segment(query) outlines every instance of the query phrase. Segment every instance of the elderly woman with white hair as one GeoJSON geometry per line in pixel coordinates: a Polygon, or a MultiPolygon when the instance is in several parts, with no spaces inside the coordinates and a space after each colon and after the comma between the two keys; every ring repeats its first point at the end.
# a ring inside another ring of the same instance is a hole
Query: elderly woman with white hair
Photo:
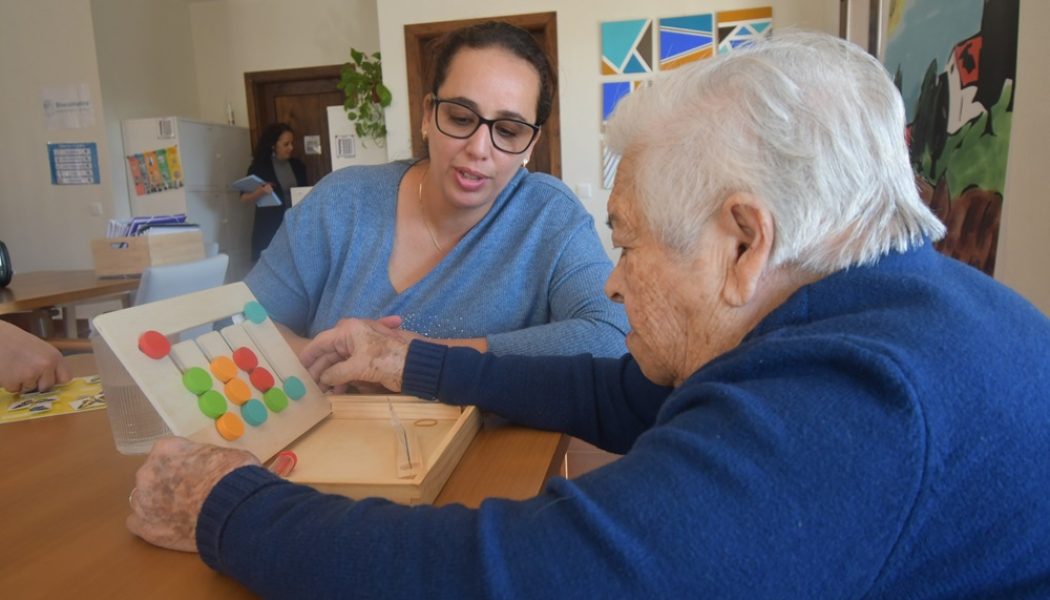
{"type": "Polygon", "coordinates": [[[473,404],[528,425],[567,432],[625,456],[576,480],[552,479],[537,497],[522,501],[490,499],[473,511],[460,506],[407,508],[376,500],[356,502],[281,481],[240,451],[163,440],[140,472],[131,530],[153,543],[200,552],[204,562],[265,596],[474,597],[1048,597],[1050,591],[1050,322],[1022,298],[980,273],[931,249],[944,228],[919,200],[907,162],[902,102],[882,67],[858,48],[827,36],[797,33],[677,71],[664,81],[625,99],[609,126],[609,143],[624,156],[608,207],[614,242],[622,251],[606,292],[625,306],[632,327],[623,359],[497,357],[427,343],[373,323],[318,336],[302,357],[326,385],[365,380],[451,404],[473,404]]]}

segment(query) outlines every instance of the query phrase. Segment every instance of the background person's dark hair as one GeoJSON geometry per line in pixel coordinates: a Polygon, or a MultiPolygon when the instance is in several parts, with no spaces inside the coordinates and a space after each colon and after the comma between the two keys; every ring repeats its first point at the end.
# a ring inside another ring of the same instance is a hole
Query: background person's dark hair
{"type": "Polygon", "coordinates": [[[259,137],[253,152],[252,164],[261,164],[269,162],[273,154],[275,145],[282,134],[286,132],[294,132],[288,124],[281,122],[275,122],[265,127],[259,137]]]}
{"type": "Polygon", "coordinates": [[[556,84],[556,75],[549,58],[528,31],[505,22],[491,21],[466,27],[452,31],[437,39],[432,47],[431,80],[429,90],[435,95],[446,78],[449,66],[456,53],[462,48],[481,49],[495,47],[504,49],[531,64],[536,70],[539,76],[540,82],[536,124],[543,125],[551,114],[556,84]]]}

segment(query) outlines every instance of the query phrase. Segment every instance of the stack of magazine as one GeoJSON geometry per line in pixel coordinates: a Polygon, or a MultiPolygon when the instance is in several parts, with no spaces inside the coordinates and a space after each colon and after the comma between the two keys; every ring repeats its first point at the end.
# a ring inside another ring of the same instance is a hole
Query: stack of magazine
{"type": "Polygon", "coordinates": [[[187,232],[199,230],[199,226],[192,223],[186,223],[186,214],[177,214],[173,215],[161,215],[139,216],[128,219],[110,219],[107,229],[107,237],[112,238],[187,232]]]}

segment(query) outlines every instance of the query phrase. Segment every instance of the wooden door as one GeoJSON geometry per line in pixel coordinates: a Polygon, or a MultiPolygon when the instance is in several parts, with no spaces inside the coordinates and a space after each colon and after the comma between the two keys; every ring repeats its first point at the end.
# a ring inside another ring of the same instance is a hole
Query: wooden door
{"type": "MultiPolygon", "coordinates": [[[[413,155],[422,156],[422,141],[420,131],[422,120],[422,100],[429,91],[424,88],[429,79],[429,45],[446,32],[465,26],[494,20],[507,22],[529,31],[549,56],[556,74],[558,70],[556,12],[540,13],[405,25],[406,63],[413,155]]],[[[528,165],[529,170],[548,173],[561,178],[560,149],[560,122],[557,92],[554,98],[551,115],[543,127],[542,134],[528,165]]]]}
{"type": "Polygon", "coordinates": [[[327,111],[328,106],[343,105],[345,95],[337,88],[342,64],[315,67],[245,73],[245,78],[250,132],[253,148],[263,128],[273,122],[284,122],[291,126],[296,135],[293,156],[303,161],[306,166],[307,185],[313,185],[332,170],[327,111]],[[320,136],[321,154],[305,154],[305,136],[320,136]]]}

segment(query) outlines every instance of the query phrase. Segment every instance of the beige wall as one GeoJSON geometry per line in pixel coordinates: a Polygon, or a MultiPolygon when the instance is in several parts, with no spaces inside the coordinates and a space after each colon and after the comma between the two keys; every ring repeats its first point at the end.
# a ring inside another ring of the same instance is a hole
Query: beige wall
{"type": "Polygon", "coordinates": [[[191,2],[190,7],[200,115],[203,120],[224,122],[226,101],[231,103],[237,124],[247,125],[247,110],[244,81],[244,72],[347,63],[351,46],[370,53],[379,50],[375,0],[213,0],[191,2]]]}
{"type": "Polygon", "coordinates": [[[130,215],[120,123],[125,119],[173,115],[193,117],[198,114],[197,84],[188,6],[190,0],[166,0],[162,2],[134,0],[90,0],[101,91],[105,102],[105,117],[110,168],[107,173],[113,183],[113,211],[119,218],[130,215]]]}
{"type": "Polygon", "coordinates": [[[1021,0],[1017,73],[1018,83],[1014,108],[1006,183],[1004,191],[1004,205],[997,259],[996,278],[1013,288],[1035,304],[1046,314],[1050,316],[1050,176],[1047,171],[1050,139],[1050,80],[1047,76],[1047,62],[1050,57],[1050,42],[1040,26],[1050,20],[1050,3],[1045,0],[1021,0]]]}
{"type": "Polygon", "coordinates": [[[43,269],[90,267],[89,240],[104,232],[105,224],[112,213],[112,180],[109,169],[102,101],[89,0],[41,0],[30,2],[0,0],[0,108],[3,121],[4,142],[0,147],[0,237],[9,246],[15,268],[20,271],[43,269]],[[47,142],[94,142],[98,144],[101,185],[51,186],[46,146],[47,142]],[[94,109],[94,126],[85,128],[48,131],[45,124],[41,93],[43,87],[87,83],[94,109]]]}

